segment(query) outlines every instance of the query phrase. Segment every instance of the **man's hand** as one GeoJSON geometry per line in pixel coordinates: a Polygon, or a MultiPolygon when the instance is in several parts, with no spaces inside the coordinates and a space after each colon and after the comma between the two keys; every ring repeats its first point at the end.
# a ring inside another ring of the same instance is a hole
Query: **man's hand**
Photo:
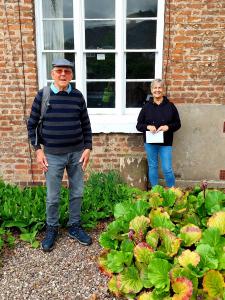
{"type": "Polygon", "coordinates": [[[84,172],[87,166],[89,161],[90,155],[91,150],[89,149],[85,149],[83,153],[82,154],[81,158],[80,158],[79,162],[82,163],[82,169],[84,172]]]}
{"type": "Polygon", "coordinates": [[[38,164],[43,170],[45,172],[49,171],[48,170],[48,163],[44,153],[42,149],[38,149],[37,151],[36,149],[36,160],[38,164]]]}
{"type": "Polygon", "coordinates": [[[166,125],[162,125],[164,126],[160,126],[157,130],[157,132],[161,131],[165,132],[169,130],[169,127],[166,125]]]}

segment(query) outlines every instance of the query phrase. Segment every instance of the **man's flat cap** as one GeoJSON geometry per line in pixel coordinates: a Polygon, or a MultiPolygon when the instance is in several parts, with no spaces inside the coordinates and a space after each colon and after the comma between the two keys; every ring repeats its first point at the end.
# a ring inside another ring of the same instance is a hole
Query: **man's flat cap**
{"type": "Polygon", "coordinates": [[[56,58],[58,59],[54,59],[52,63],[52,66],[55,67],[66,67],[73,68],[74,66],[74,64],[66,59],[62,58],[56,58]]]}

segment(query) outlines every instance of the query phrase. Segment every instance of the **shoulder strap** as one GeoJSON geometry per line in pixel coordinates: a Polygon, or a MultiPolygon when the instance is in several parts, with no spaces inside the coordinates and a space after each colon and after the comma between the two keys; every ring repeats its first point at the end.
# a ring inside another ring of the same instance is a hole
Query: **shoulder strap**
{"type": "Polygon", "coordinates": [[[42,120],[45,114],[49,103],[50,93],[50,88],[49,86],[45,86],[43,89],[43,93],[41,107],[41,113],[40,120],[42,120]]]}

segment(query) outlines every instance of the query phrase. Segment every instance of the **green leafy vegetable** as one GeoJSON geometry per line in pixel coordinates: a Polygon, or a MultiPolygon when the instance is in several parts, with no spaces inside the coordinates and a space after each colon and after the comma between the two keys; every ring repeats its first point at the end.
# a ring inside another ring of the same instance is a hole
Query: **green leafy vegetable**
{"type": "Polygon", "coordinates": [[[180,256],[178,258],[179,264],[183,267],[185,268],[186,267],[191,264],[191,265],[196,266],[197,266],[200,261],[200,257],[199,254],[193,251],[191,251],[188,249],[186,250],[184,250],[180,256]]]}
{"type": "Polygon", "coordinates": [[[191,245],[196,243],[197,242],[201,239],[202,232],[200,228],[197,226],[193,224],[189,224],[181,228],[179,236],[183,241],[186,247],[187,246],[191,246],[191,245]]]}
{"type": "Polygon", "coordinates": [[[193,290],[192,282],[186,278],[184,278],[180,277],[182,278],[177,278],[172,284],[172,288],[175,293],[177,293],[171,298],[174,300],[188,300],[191,298],[193,290]]]}
{"type": "Polygon", "coordinates": [[[220,234],[223,235],[225,234],[225,211],[220,211],[213,214],[208,220],[207,225],[210,229],[211,227],[218,228],[220,230],[220,234]]]}
{"type": "Polygon", "coordinates": [[[204,275],[203,280],[203,290],[207,292],[210,297],[222,297],[224,293],[225,284],[223,276],[219,271],[214,270],[210,270],[204,275]]]}

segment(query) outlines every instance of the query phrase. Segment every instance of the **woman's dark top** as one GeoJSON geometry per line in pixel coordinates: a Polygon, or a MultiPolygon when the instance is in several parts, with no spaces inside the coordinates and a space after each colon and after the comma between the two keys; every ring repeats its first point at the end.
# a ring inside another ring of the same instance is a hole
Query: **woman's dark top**
{"type": "Polygon", "coordinates": [[[173,140],[173,132],[177,131],[181,126],[180,118],[177,109],[173,103],[169,101],[166,97],[163,97],[162,103],[158,105],[154,103],[152,98],[144,105],[139,114],[136,127],[138,131],[143,132],[144,142],[146,142],[146,137],[147,125],[151,125],[156,127],[156,129],[163,125],[167,125],[170,129],[164,133],[164,142],[157,145],[172,146],[173,140]]]}

